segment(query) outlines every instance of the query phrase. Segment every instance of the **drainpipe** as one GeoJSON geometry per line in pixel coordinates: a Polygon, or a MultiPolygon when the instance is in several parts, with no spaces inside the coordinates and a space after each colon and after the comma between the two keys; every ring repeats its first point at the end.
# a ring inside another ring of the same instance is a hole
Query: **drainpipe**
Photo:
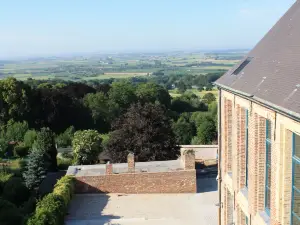
{"type": "Polygon", "coordinates": [[[221,209],[222,205],[221,190],[222,190],[221,185],[222,176],[221,169],[221,150],[222,148],[221,143],[222,138],[221,137],[222,134],[221,129],[221,102],[222,104],[221,97],[221,90],[222,89],[218,88],[219,93],[218,94],[218,184],[219,202],[218,217],[219,221],[219,225],[221,225],[221,209]]]}

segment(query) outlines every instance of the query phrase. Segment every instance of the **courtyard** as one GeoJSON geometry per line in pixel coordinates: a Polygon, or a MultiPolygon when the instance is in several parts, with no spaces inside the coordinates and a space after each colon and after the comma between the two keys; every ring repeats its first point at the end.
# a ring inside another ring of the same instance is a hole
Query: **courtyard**
{"type": "Polygon", "coordinates": [[[217,211],[218,195],[216,178],[215,174],[211,175],[205,175],[199,175],[197,179],[198,193],[192,194],[128,194],[124,195],[120,194],[83,194],[74,196],[69,209],[69,214],[66,218],[66,225],[136,225],[161,225],[159,224],[169,225],[217,225],[217,211]]]}

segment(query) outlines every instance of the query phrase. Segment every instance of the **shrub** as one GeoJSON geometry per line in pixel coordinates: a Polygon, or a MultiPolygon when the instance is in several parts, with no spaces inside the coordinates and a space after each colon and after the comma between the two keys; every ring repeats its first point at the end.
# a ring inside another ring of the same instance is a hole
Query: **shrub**
{"type": "Polygon", "coordinates": [[[8,143],[4,138],[0,138],[0,156],[3,157],[4,157],[6,152],[7,152],[8,148],[8,143]]]}
{"type": "Polygon", "coordinates": [[[2,193],[3,198],[13,203],[17,206],[19,206],[29,199],[30,195],[29,189],[25,186],[21,178],[16,177],[9,179],[5,184],[3,190],[3,195],[2,193]]]}
{"type": "Polygon", "coordinates": [[[33,216],[28,220],[27,225],[64,225],[64,217],[67,211],[68,205],[72,197],[74,190],[74,178],[69,176],[65,176],[58,181],[54,188],[53,192],[44,197],[37,205],[36,210],[33,216]]]}
{"type": "Polygon", "coordinates": [[[0,224],[9,225],[21,225],[23,220],[23,218],[18,208],[13,204],[8,201],[1,198],[0,199],[0,224]]]}
{"type": "Polygon", "coordinates": [[[29,130],[25,133],[24,138],[24,142],[25,146],[29,147],[31,149],[35,140],[36,140],[37,136],[37,132],[34,130],[29,130]]]}
{"type": "Polygon", "coordinates": [[[0,172],[0,194],[1,194],[5,185],[8,180],[12,178],[13,174],[4,172],[0,172]]]}
{"type": "Polygon", "coordinates": [[[102,138],[101,138],[99,133],[95,130],[82,130],[84,131],[79,131],[75,132],[74,137],[72,142],[74,154],[74,159],[77,165],[78,164],[91,164],[97,160],[99,155],[102,150],[101,141],[102,143],[102,138]]]}
{"type": "Polygon", "coordinates": [[[26,146],[21,144],[22,145],[16,145],[14,148],[14,156],[22,158],[27,156],[29,152],[29,147],[26,146]]]}
{"type": "Polygon", "coordinates": [[[70,165],[72,165],[73,160],[70,158],[57,158],[58,169],[61,170],[67,170],[70,165]]]}
{"type": "Polygon", "coordinates": [[[52,193],[50,193],[41,200],[37,205],[36,210],[33,216],[28,220],[27,225],[59,225],[64,223],[64,215],[65,209],[63,199],[59,196],[56,195],[52,193]]]}
{"type": "Polygon", "coordinates": [[[23,204],[20,208],[21,213],[24,215],[29,215],[34,212],[34,211],[36,207],[37,201],[35,197],[30,197],[27,201],[23,203],[23,204]]]}

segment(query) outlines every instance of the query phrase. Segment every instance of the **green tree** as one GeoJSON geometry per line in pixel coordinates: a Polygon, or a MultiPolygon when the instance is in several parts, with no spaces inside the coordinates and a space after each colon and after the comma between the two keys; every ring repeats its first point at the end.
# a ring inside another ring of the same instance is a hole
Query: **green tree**
{"type": "Polygon", "coordinates": [[[30,88],[22,82],[18,81],[14,78],[10,77],[3,80],[0,80],[0,124],[6,123],[9,119],[19,120],[21,118],[29,111],[28,94],[30,88]]]}
{"type": "Polygon", "coordinates": [[[25,133],[24,138],[24,144],[25,146],[30,148],[31,149],[35,140],[36,140],[37,136],[37,132],[34,130],[29,130],[25,133]]]}
{"type": "Polygon", "coordinates": [[[180,93],[184,93],[187,89],[187,88],[186,84],[182,81],[179,81],[177,85],[178,90],[180,93]]]}
{"type": "Polygon", "coordinates": [[[72,143],[74,154],[74,160],[76,164],[91,164],[96,162],[98,158],[98,156],[101,152],[102,150],[102,146],[101,144],[102,140],[99,133],[95,130],[82,130],[84,131],[79,131],[75,132],[74,137],[72,143]]]}
{"type": "Polygon", "coordinates": [[[216,128],[214,119],[210,116],[208,116],[197,128],[197,137],[201,145],[202,144],[212,144],[212,142],[216,140],[217,136],[217,130],[216,128]]]}
{"type": "Polygon", "coordinates": [[[72,145],[72,141],[74,136],[75,130],[76,129],[72,126],[68,128],[64,131],[64,132],[57,136],[55,140],[57,145],[59,146],[57,147],[68,147],[72,145]]]}
{"type": "Polygon", "coordinates": [[[170,119],[167,115],[165,108],[160,105],[149,103],[143,104],[138,103],[132,105],[129,109],[113,126],[114,130],[110,135],[109,141],[106,148],[110,154],[114,162],[126,162],[127,156],[129,152],[134,152],[137,161],[171,160],[177,158],[179,153],[179,148],[176,141],[176,138],[171,126],[170,119]]]}
{"type": "Polygon", "coordinates": [[[168,91],[161,86],[157,84],[150,82],[146,83],[142,83],[138,85],[135,93],[138,98],[139,101],[143,103],[153,103],[158,102],[169,108],[171,104],[171,97],[168,91]]]}
{"type": "Polygon", "coordinates": [[[216,98],[214,94],[212,93],[206,93],[202,98],[203,101],[208,104],[213,103],[211,102],[216,101],[216,98]]]}
{"type": "Polygon", "coordinates": [[[44,156],[44,159],[48,169],[48,171],[56,171],[57,169],[57,150],[55,146],[54,135],[54,133],[48,128],[42,128],[40,132],[38,132],[36,140],[33,145],[33,149],[37,151],[41,151],[44,156]]]}
{"type": "Polygon", "coordinates": [[[1,135],[7,142],[14,141],[18,142],[22,142],[24,138],[24,136],[28,129],[28,125],[26,121],[20,122],[14,122],[13,120],[9,120],[3,131],[0,133],[2,133],[1,135]]]}
{"type": "Polygon", "coordinates": [[[47,172],[47,166],[45,162],[45,156],[44,152],[37,150],[33,149],[31,153],[29,154],[28,159],[27,165],[23,174],[23,175],[27,189],[28,188],[31,190],[37,189],[46,176],[47,172]]]}
{"type": "Polygon", "coordinates": [[[99,92],[95,93],[90,93],[86,95],[83,99],[83,103],[85,107],[87,107],[90,111],[95,125],[98,130],[103,132],[107,132],[109,126],[109,122],[108,124],[110,114],[109,113],[108,99],[106,95],[102,92],[99,92]]]}
{"type": "Polygon", "coordinates": [[[192,137],[193,138],[196,134],[196,128],[193,122],[190,122],[184,115],[180,115],[182,116],[174,123],[173,124],[173,129],[176,136],[177,142],[181,145],[187,145],[191,144],[192,137]]]}
{"type": "Polygon", "coordinates": [[[126,81],[122,81],[120,82],[116,82],[112,83],[112,86],[108,93],[109,98],[108,102],[110,111],[113,117],[118,117],[122,113],[127,110],[132,103],[136,102],[137,98],[135,94],[135,87],[130,82],[126,81]]]}

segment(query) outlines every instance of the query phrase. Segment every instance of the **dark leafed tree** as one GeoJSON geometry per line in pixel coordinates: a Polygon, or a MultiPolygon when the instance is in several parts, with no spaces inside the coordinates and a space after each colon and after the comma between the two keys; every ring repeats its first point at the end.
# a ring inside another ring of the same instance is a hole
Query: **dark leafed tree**
{"type": "Polygon", "coordinates": [[[216,98],[214,94],[212,93],[206,93],[202,98],[203,101],[208,104],[213,103],[211,102],[216,101],[216,98]]]}
{"type": "Polygon", "coordinates": [[[170,160],[178,158],[179,152],[179,148],[176,142],[175,136],[172,130],[170,120],[165,109],[160,105],[148,103],[144,104],[138,103],[132,105],[124,116],[117,121],[114,125],[114,129],[107,144],[107,149],[111,156],[114,162],[126,162],[127,156],[129,152],[134,152],[136,161],[170,160]]]}
{"type": "Polygon", "coordinates": [[[18,81],[14,78],[6,78],[8,79],[1,80],[0,83],[0,125],[2,122],[2,124],[6,122],[10,119],[19,120],[25,117],[29,110],[28,99],[28,98],[31,91],[30,87],[26,85],[22,82],[18,81]]]}

